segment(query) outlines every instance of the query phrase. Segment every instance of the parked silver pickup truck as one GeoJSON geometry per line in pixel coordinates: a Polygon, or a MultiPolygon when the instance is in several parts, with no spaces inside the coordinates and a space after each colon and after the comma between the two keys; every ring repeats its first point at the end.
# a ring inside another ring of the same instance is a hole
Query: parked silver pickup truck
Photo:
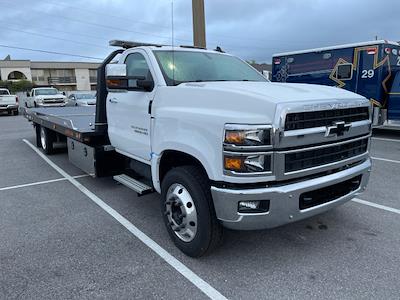
{"type": "Polygon", "coordinates": [[[9,115],[13,114],[14,115],[18,115],[18,106],[19,108],[18,101],[18,97],[15,95],[11,95],[8,89],[2,88],[0,88],[0,112],[2,112],[7,111],[9,115]]]}

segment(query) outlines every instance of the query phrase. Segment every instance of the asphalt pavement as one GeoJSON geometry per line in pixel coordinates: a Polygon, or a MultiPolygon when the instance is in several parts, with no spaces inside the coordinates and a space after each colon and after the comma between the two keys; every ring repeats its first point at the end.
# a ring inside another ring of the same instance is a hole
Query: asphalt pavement
{"type": "Polygon", "coordinates": [[[373,166],[369,187],[358,198],[365,201],[348,203],[319,216],[271,230],[238,232],[226,230],[223,245],[210,255],[199,259],[186,258],[171,242],[162,222],[159,207],[160,195],[154,194],[139,197],[132,191],[118,184],[111,178],[91,178],[69,163],[67,154],[62,152],[48,157],[52,166],[28,145],[35,142],[34,131],[30,123],[22,117],[0,116],[0,299],[64,299],[68,298],[157,299],[205,299],[209,296],[233,299],[339,299],[358,299],[363,298],[398,299],[400,288],[400,133],[376,130],[371,147],[373,166]]]}

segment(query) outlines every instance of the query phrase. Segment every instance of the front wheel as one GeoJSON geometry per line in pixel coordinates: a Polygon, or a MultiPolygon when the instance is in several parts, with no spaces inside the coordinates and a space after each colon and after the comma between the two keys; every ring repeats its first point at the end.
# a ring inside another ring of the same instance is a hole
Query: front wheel
{"type": "Polygon", "coordinates": [[[202,169],[196,166],[183,166],[172,169],[168,172],[162,182],[162,196],[161,207],[168,233],[175,244],[179,249],[187,255],[193,257],[200,257],[210,252],[218,246],[222,240],[222,227],[216,217],[210,190],[210,186],[207,178],[202,169]]]}

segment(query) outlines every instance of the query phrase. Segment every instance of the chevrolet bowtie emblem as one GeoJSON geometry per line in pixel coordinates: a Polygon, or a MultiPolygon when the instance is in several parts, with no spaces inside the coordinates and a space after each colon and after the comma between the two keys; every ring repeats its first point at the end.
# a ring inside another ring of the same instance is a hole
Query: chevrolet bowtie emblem
{"type": "Polygon", "coordinates": [[[336,134],[337,136],[341,136],[350,129],[351,125],[350,123],[346,123],[343,121],[337,121],[339,122],[334,122],[333,125],[327,127],[325,136],[328,136],[336,134]]]}

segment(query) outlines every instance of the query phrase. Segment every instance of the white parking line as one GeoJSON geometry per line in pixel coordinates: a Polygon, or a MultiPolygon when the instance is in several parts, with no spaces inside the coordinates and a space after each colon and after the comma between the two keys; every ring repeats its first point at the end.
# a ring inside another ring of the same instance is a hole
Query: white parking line
{"type": "MultiPolygon", "coordinates": [[[[19,185],[11,186],[0,188],[0,191],[3,191],[8,190],[21,188],[33,186],[45,184],[56,182],[63,181],[67,180],[67,178],[57,178],[59,179],[55,179],[49,180],[36,182],[24,184],[19,185]]],[[[83,175],[73,176],[74,179],[78,178],[87,177],[90,175],[85,174],[83,175]]]]}
{"type": "Polygon", "coordinates": [[[158,244],[135,226],[126,219],[97,196],[85,187],[75,179],[54,163],[39,150],[27,140],[23,139],[24,142],[31,148],[44,160],[67,180],[77,188],[95,203],[116,220],[147,246],[151,249],[165,261],[193,284],[211,299],[227,299],[226,297],[197,275],[158,244]]]}
{"type": "Polygon", "coordinates": [[[400,142],[400,139],[396,139],[384,138],[372,137],[372,140],[380,140],[385,141],[396,142],[400,142]]]}
{"type": "Polygon", "coordinates": [[[373,207],[387,211],[398,214],[400,214],[400,209],[397,209],[386,206],[371,202],[356,198],[355,197],[352,201],[365,205],[373,207]]]}
{"type": "Polygon", "coordinates": [[[371,156],[372,159],[375,160],[388,162],[400,164],[400,161],[396,160],[387,159],[385,158],[373,157],[371,156]]]}

